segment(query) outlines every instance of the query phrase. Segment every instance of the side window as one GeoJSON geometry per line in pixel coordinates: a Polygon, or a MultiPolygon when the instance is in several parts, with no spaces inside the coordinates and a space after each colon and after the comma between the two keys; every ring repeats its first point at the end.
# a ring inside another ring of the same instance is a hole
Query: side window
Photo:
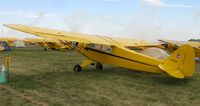
{"type": "Polygon", "coordinates": [[[101,50],[105,52],[111,53],[112,51],[112,47],[108,45],[102,45],[102,46],[101,50]]]}
{"type": "Polygon", "coordinates": [[[88,44],[87,47],[98,50],[110,53],[112,52],[112,47],[108,45],[104,45],[96,44],[88,44]]]}

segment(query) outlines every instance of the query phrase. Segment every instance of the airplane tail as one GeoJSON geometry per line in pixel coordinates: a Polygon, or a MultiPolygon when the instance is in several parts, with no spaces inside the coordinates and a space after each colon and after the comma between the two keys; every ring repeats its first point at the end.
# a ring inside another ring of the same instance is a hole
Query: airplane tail
{"type": "Polygon", "coordinates": [[[160,64],[159,63],[159,68],[160,68],[167,73],[172,76],[176,78],[180,78],[181,79],[185,77],[186,76],[192,76],[195,70],[195,62],[194,57],[195,59],[195,53],[193,48],[189,45],[184,45],[180,47],[175,51],[173,52],[171,56],[170,56],[166,59],[160,64]]]}

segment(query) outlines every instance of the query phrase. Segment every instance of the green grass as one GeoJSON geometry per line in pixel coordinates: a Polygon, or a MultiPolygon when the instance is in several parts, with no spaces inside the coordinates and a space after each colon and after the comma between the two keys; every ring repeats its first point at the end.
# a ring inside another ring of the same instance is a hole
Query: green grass
{"type": "MultiPolygon", "coordinates": [[[[91,66],[86,69],[82,73],[73,72],[73,66],[78,63],[80,64],[85,58],[80,54],[76,52],[72,51],[44,51],[40,48],[20,48],[12,50],[9,54],[12,58],[11,73],[11,82],[2,85],[11,89],[9,89],[0,87],[0,106],[9,105],[15,106],[28,105],[50,105],[54,106],[67,105],[104,105],[113,106],[120,105],[153,106],[160,105],[158,106],[179,105],[184,106],[193,105],[195,106],[200,104],[200,63],[197,63],[197,68],[195,73],[193,77],[187,78],[183,80],[175,79],[167,75],[154,74],[146,73],[142,73],[112,66],[105,65],[103,71],[97,71],[91,66]]],[[[1,58],[8,53],[6,53],[2,53],[1,58]]]]}

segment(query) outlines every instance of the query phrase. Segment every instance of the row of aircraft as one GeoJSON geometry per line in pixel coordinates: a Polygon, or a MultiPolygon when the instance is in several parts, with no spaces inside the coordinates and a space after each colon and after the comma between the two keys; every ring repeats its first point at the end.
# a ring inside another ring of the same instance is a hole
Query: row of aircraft
{"type": "MultiPolygon", "coordinates": [[[[74,66],[74,71],[78,71],[78,72],[82,71],[84,67],[91,65],[95,65],[97,70],[103,70],[103,64],[109,64],[117,66],[134,70],[149,72],[154,73],[164,73],[176,78],[182,79],[186,77],[192,76],[195,71],[195,58],[200,58],[200,43],[190,42],[181,42],[183,43],[172,41],[164,40],[160,40],[163,44],[157,43],[150,43],[143,40],[128,39],[120,38],[115,38],[103,36],[83,34],[63,31],[51,29],[36,27],[24,25],[14,24],[6,24],[4,26],[20,31],[38,36],[46,39],[50,39],[60,44],[67,45],[68,48],[73,48],[78,50],[82,54],[88,58],[82,64],[78,64],[74,66]],[[150,48],[148,47],[153,47],[162,48],[166,50],[172,54],[167,57],[162,59],[154,57],[138,52],[138,49],[150,48]]],[[[47,44],[42,44],[45,45],[47,44]]]]}
{"type": "Polygon", "coordinates": [[[172,52],[177,49],[181,46],[186,44],[192,46],[194,48],[195,52],[195,56],[196,58],[200,58],[200,42],[190,41],[188,42],[184,41],[180,41],[166,40],[158,40],[161,41],[163,46],[164,46],[164,48],[170,52],[172,52]]]}
{"type": "Polygon", "coordinates": [[[71,48],[67,45],[61,43],[57,40],[50,39],[38,38],[28,38],[22,39],[12,38],[0,37],[0,51],[10,51],[11,47],[17,47],[16,42],[22,42],[24,46],[24,44],[25,44],[37,46],[40,46],[44,48],[44,50],[52,49],[53,50],[68,49],[69,49],[71,48]]]}
{"type": "Polygon", "coordinates": [[[37,44],[42,47],[44,47],[44,50],[50,49],[55,50],[66,49],[70,49],[70,46],[67,45],[62,42],[61,42],[58,40],[52,39],[48,39],[34,38],[25,38],[25,42],[30,45],[33,44],[37,44]]]}

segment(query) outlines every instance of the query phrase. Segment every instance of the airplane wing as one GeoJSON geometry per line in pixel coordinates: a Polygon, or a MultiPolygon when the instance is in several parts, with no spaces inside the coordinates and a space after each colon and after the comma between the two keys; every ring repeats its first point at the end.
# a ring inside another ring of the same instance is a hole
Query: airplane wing
{"type": "Polygon", "coordinates": [[[68,41],[73,42],[89,43],[93,43],[107,45],[113,45],[107,41],[103,38],[99,36],[95,36],[91,35],[83,34],[68,32],[57,30],[50,29],[44,28],[34,27],[25,25],[11,24],[6,24],[8,25],[4,25],[4,26],[17,30],[27,33],[36,35],[42,37],[55,39],[68,41]]]}
{"type": "Polygon", "coordinates": [[[195,48],[196,48],[200,49],[200,42],[190,41],[189,40],[188,44],[195,48]]]}
{"type": "Polygon", "coordinates": [[[126,47],[131,47],[129,48],[136,47],[136,48],[139,47],[156,47],[162,45],[159,43],[155,43],[144,40],[138,39],[133,39],[119,38],[110,38],[113,40],[119,43],[123,46],[126,47]]]}
{"type": "Polygon", "coordinates": [[[180,46],[188,43],[184,41],[180,41],[168,40],[157,40],[162,42],[164,43],[168,43],[178,46],[180,46]]]}
{"type": "Polygon", "coordinates": [[[154,44],[144,40],[129,39],[121,38],[114,38],[102,36],[94,35],[82,34],[70,32],[68,32],[57,30],[50,29],[44,28],[34,27],[25,25],[11,24],[7,24],[3,26],[5,26],[16,30],[18,30],[27,33],[36,35],[42,37],[55,39],[60,40],[64,40],[70,42],[77,42],[88,43],[92,43],[106,45],[118,45],[126,47],[154,47],[159,45],[161,44],[154,44]]]}
{"type": "Polygon", "coordinates": [[[199,48],[200,50],[200,42],[190,41],[181,41],[167,40],[158,40],[164,43],[173,44],[171,45],[181,46],[187,44],[193,47],[193,48],[197,48],[198,49],[199,48]]]}

